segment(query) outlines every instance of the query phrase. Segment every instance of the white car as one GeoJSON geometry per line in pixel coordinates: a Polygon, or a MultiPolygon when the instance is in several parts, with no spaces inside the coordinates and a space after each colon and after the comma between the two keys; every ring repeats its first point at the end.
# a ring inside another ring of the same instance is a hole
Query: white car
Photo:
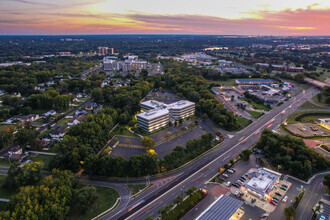
{"type": "Polygon", "coordinates": [[[224,177],[228,178],[228,175],[227,174],[223,174],[224,177]]]}
{"type": "Polygon", "coordinates": [[[288,198],[289,197],[285,196],[282,201],[285,202],[286,202],[288,198]]]}
{"type": "Polygon", "coordinates": [[[228,169],[229,174],[230,173],[234,173],[235,172],[230,169],[228,169]]]}
{"type": "Polygon", "coordinates": [[[229,180],[226,184],[227,187],[229,187],[231,183],[229,180]]]}

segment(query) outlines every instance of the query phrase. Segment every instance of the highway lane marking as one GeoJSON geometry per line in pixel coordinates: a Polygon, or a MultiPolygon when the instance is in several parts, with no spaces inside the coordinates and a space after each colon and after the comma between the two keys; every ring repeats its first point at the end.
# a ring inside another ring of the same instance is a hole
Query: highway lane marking
{"type": "MultiPolygon", "coordinates": [[[[240,142],[229,149],[224,153],[220,155],[216,158],[197,171],[194,173],[189,177],[185,179],[172,188],[170,189],[166,192],[149,203],[148,205],[150,205],[152,204],[166,195],[178,187],[182,184],[189,180],[191,178],[198,173],[203,169],[210,165],[237,147],[240,143],[240,142]]],[[[136,215],[136,212],[134,213],[126,218],[126,219],[130,219],[132,217],[136,215]]],[[[273,117],[274,118],[278,117],[281,113],[282,112],[281,110],[278,114],[273,117]]],[[[251,133],[246,139],[250,138],[255,133],[251,133]]],[[[301,98],[299,99],[301,99],[308,95],[306,94],[301,98]]],[[[288,107],[287,106],[284,110],[288,109],[288,107]]],[[[310,94],[311,92],[307,93],[310,94]]],[[[262,126],[263,127],[266,125],[262,126]]]]}

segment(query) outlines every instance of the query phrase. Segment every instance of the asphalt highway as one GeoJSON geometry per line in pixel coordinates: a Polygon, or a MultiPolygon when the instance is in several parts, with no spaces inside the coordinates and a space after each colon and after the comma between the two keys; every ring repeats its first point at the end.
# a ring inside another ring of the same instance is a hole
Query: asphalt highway
{"type": "Polygon", "coordinates": [[[157,217],[160,209],[171,203],[179,195],[193,185],[197,188],[203,187],[204,183],[216,173],[219,168],[236,156],[244,149],[250,148],[259,138],[264,128],[270,129],[277,128],[286,117],[294,112],[304,101],[313,97],[319,90],[312,88],[301,93],[285,102],[281,106],[277,107],[242,131],[235,133],[231,139],[227,137],[221,145],[203,156],[180,169],[170,174],[158,177],[156,176],[149,179],[155,185],[150,188],[134,199],[131,199],[126,208],[119,210],[115,210],[102,217],[102,219],[143,219],[149,216],[157,217]]]}

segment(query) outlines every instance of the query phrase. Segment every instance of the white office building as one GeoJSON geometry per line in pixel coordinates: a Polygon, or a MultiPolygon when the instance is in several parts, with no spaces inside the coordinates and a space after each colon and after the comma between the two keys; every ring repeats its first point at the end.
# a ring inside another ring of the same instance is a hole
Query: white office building
{"type": "Polygon", "coordinates": [[[178,120],[187,118],[195,114],[195,104],[196,103],[185,100],[183,100],[176,102],[169,105],[168,104],[168,108],[170,113],[170,117],[175,120],[178,120]]]}
{"type": "Polygon", "coordinates": [[[141,113],[137,115],[137,124],[140,129],[145,132],[149,133],[159,129],[168,125],[169,121],[175,121],[187,118],[195,114],[195,103],[185,100],[178,101],[174,103],[170,104],[166,104],[155,100],[149,100],[141,103],[141,109],[146,112],[141,113]]]}
{"type": "Polygon", "coordinates": [[[166,108],[164,109],[156,109],[150,110],[146,112],[141,113],[137,115],[137,120],[138,128],[142,131],[147,133],[151,133],[159,129],[167,126],[169,122],[169,112],[166,108]]]}

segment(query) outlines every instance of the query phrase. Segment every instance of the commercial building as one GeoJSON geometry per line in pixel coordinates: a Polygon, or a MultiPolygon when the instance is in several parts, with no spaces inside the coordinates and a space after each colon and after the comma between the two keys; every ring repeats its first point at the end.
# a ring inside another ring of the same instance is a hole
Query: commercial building
{"type": "Polygon", "coordinates": [[[326,128],[324,129],[330,130],[330,118],[325,118],[321,119],[317,119],[317,121],[321,127],[326,128]]]}
{"type": "Polygon", "coordinates": [[[178,120],[187,118],[195,114],[195,103],[186,100],[182,100],[168,105],[168,108],[170,113],[170,117],[174,120],[178,120]]]}
{"type": "Polygon", "coordinates": [[[167,126],[169,122],[169,112],[166,108],[164,109],[156,109],[150,110],[146,112],[141,113],[137,115],[137,120],[138,128],[142,131],[146,133],[150,133],[159,129],[167,126]]]}
{"type": "Polygon", "coordinates": [[[128,59],[124,61],[119,61],[118,62],[117,57],[112,56],[108,56],[103,59],[103,66],[105,71],[111,71],[109,70],[116,71],[122,71],[126,72],[134,70],[143,70],[147,69],[147,64],[149,64],[145,61],[132,59],[128,59]]]}
{"type": "Polygon", "coordinates": [[[114,48],[104,47],[98,47],[98,55],[103,55],[101,56],[106,55],[110,55],[114,54],[114,48]]]}
{"type": "Polygon", "coordinates": [[[203,212],[195,219],[198,220],[212,220],[217,219],[225,220],[240,219],[244,214],[244,210],[243,212],[240,208],[244,203],[243,201],[236,199],[226,195],[223,194],[215,201],[203,212]]]}
{"type": "Polygon", "coordinates": [[[236,79],[235,82],[240,85],[269,85],[274,84],[274,81],[270,79],[236,79]]]}
{"type": "Polygon", "coordinates": [[[159,108],[163,106],[167,106],[166,107],[168,106],[162,102],[161,102],[154,100],[147,100],[149,101],[142,102],[141,105],[141,110],[146,111],[153,109],[155,109],[159,108]]]}
{"type": "Polygon", "coordinates": [[[182,100],[175,102],[171,104],[165,104],[165,103],[153,100],[149,100],[141,103],[141,110],[146,111],[137,115],[137,126],[143,131],[149,133],[168,125],[169,121],[174,121],[187,118],[195,114],[195,103],[186,100],[182,100]]]}
{"type": "Polygon", "coordinates": [[[257,169],[253,169],[253,171],[248,173],[249,177],[251,177],[249,180],[244,183],[241,187],[242,192],[251,194],[258,197],[260,199],[269,199],[271,198],[271,194],[270,194],[274,186],[278,183],[281,176],[281,174],[266,168],[261,168],[257,169]]]}

